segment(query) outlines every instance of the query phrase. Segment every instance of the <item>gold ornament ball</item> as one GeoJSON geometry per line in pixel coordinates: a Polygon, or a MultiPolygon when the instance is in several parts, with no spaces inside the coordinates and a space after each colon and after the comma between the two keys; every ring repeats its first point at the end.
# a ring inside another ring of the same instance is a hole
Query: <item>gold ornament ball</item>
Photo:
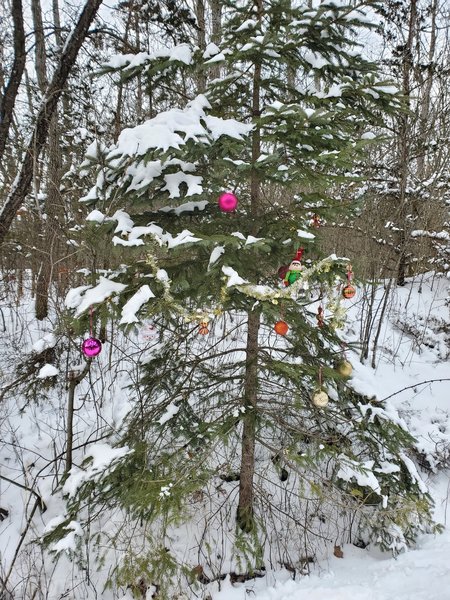
{"type": "Polygon", "coordinates": [[[350,362],[346,360],[344,360],[337,365],[336,369],[339,374],[344,377],[350,377],[352,373],[353,369],[353,368],[350,362]]]}
{"type": "Polygon", "coordinates": [[[315,406],[321,408],[325,407],[328,403],[328,397],[327,393],[323,390],[316,390],[313,395],[312,397],[312,401],[315,406]]]}

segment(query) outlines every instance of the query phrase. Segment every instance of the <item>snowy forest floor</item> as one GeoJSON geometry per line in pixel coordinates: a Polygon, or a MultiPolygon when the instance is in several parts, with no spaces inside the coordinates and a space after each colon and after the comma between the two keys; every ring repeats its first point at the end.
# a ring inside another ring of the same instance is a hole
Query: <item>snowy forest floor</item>
{"type": "MultiPolygon", "coordinates": [[[[389,402],[408,423],[432,469],[421,473],[435,502],[435,520],[446,527],[441,535],[422,535],[415,547],[395,558],[371,548],[361,549],[349,544],[343,547],[343,559],[332,556],[315,566],[309,576],[292,579],[292,574],[286,571],[272,574],[263,579],[239,584],[224,583],[221,590],[212,595],[214,600],[334,600],[450,600],[450,472],[449,468],[450,434],[450,338],[449,309],[445,302],[448,283],[429,274],[393,292],[379,338],[377,366],[373,370],[369,365],[371,355],[365,364],[361,364],[356,353],[347,353],[354,368],[351,385],[357,391],[389,402]]],[[[346,333],[348,342],[359,342],[362,329],[367,317],[367,307],[359,294],[349,311],[346,333]]],[[[379,313],[384,290],[378,289],[376,306],[379,313]]],[[[376,325],[380,317],[374,317],[376,325]]]]}
{"type": "MultiPolygon", "coordinates": [[[[268,572],[265,577],[232,584],[229,579],[211,585],[185,598],[206,598],[209,593],[212,600],[332,600],[450,600],[450,500],[450,322],[447,303],[448,281],[429,274],[398,289],[391,289],[382,326],[378,328],[386,287],[379,286],[370,307],[370,285],[359,289],[357,297],[348,304],[348,318],[344,336],[348,344],[360,344],[365,332],[370,331],[369,356],[364,365],[360,361],[360,351],[346,351],[354,369],[350,384],[357,392],[386,401],[393,413],[404,419],[417,439],[418,461],[422,476],[435,500],[435,519],[447,527],[441,535],[422,535],[415,547],[395,558],[370,547],[363,549],[348,545],[343,546],[343,559],[330,555],[312,566],[309,576],[297,575],[294,581],[289,571],[268,572]],[[378,333],[376,368],[371,365],[374,340],[378,333]]],[[[51,496],[54,475],[48,467],[56,456],[64,457],[65,408],[58,393],[64,393],[63,386],[46,388],[41,400],[35,403],[19,394],[6,395],[0,407],[0,475],[37,488],[49,507],[45,514],[36,514],[17,556],[16,549],[30,514],[34,500],[29,493],[1,479],[0,484],[0,506],[10,514],[0,523],[0,555],[2,580],[8,573],[13,588],[30,575],[31,565],[41,561],[39,578],[43,586],[50,582],[42,597],[54,600],[64,597],[68,589],[73,599],[114,598],[132,599],[131,592],[124,590],[113,596],[103,596],[101,577],[97,588],[85,586],[76,591],[73,584],[76,565],[68,565],[67,556],[55,563],[37,548],[36,542],[50,520],[61,513],[61,501],[51,496]],[[15,561],[14,569],[9,573],[11,561],[15,561]]],[[[115,344],[114,350],[101,356],[107,366],[116,365],[115,374],[104,367],[98,380],[103,389],[102,413],[98,414],[95,399],[97,381],[91,382],[94,403],[87,395],[77,414],[76,438],[86,440],[98,430],[98,423],[118,426],[126,414],[130,400],[122,391],[126,382],[123,373],[118,374],[119,354],[126,351],[115,344]]],[[[50,338],[51,324],[39,325],[27,316],[31,313],[28,306],[9,308],[3,301],[1,309],[9,326],[0,360],[4,390],[19,360],[33,347],[42,349],[50,338]]]]}

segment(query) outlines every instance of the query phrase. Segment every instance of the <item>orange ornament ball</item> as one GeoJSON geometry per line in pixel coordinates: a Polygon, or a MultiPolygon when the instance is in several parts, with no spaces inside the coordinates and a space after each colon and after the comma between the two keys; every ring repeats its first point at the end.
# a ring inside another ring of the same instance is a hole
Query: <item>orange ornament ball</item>
{"type": "Polygon", "coordinates": [[[345,286],[342,291],[343,296],[345,299],[349,299],[353,298],[356,294],[356,290],[355,287],[350,284],[349,284],[345,286]]]}
{"type": "Polygon", "coordinates": [[[288,325],[284,320],[280,320],[275,323],[274,329],[277,334],[282,335],[286,335],[289,329],[288,325]]]}

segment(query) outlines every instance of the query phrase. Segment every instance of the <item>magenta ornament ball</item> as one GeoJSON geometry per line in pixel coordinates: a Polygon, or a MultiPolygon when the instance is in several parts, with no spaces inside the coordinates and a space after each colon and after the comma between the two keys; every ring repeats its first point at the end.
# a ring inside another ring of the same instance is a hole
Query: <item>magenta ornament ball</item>
{"type": "Polygon", "coordinates": [[[96,356],[100,353],[102,348],[102,344],[100,340],[96,338],[90,337],[83,341],[81,348],[84,355],[89,358],[96,356]]]}
{"type": "Polygon", "coordinates": [[[226,192],[221,194],[218,200],[219,209],[223,212],[232,212],[236,209],[238,202],[237,197],[232,193],[226,192]]]}

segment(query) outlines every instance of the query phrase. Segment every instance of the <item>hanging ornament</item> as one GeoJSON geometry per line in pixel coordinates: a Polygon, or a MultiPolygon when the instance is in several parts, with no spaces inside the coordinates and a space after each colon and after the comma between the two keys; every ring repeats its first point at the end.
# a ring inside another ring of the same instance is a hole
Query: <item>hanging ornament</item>
{"type": "Polygon", "coordinates": [[[327,406],[328,402],[329,399],[327,393],[323,390],[321,389],[317,389],[313,394],[312,399],[312,403],[317,407],[322,408],[326,406],[327,406]]]}
{"type": "Polygon", "coordinates": [[[351,364],[348,360],[344,359],[339,362],[338,363],[335,368],[335,369],[341,376],[346,377],[350,377],[352,373],[353,369],[352,365],[351,364]]]}
{"type": "Polygon", "coordinates": [[[96,356],[100,353],[102,349],[102,345],[101,341],[93,336],[93,310],[91,305],[90,310],[90,337],[83,341],[81,348],[84,355],[89,358],[92,358],[96,356]]]}
{"type": "Polygon", "coordinates": [[[289,329],[288,325],[284,320],[280,320],[275,323],[274,329],[277,334],[282,336],[286,335],[289,329]]]}
{"type": "Polygon", "coordinates": [[[319,367],[318,382],[319,387],[313,392],[312,398],[312,402],[314,406],[321,408],[325,407],[328,403],[328,394],[323,390],[322,385],[322,367],[319,367]]]}
{"type": "Polygon", "coordinates": [[[323,327],[325,323],[324,318],[324,310],[322,306],[321,305],[318,307],[318,311],[316,316],[317,322],[317,324],[319,328],[323,327]]]}
{"type": "Polygon", "coordinates": [[[152,323],[151,322],[147,322],[141,331],[141,337],[143,341],[151,341],[155,339],[157,337],[158,333],[156,326],[152,323]]]}
{"type": "Polygon", "coordinates": [[[97,356],[101,352],[102,348],[102,343],[98,338],[90,337],[84,340],[82,344],[81,349],[83,353],[86,357],[91,358],[97,356]]]}
{"type": "Polygon", "coordinates": [[[297,261],[301,261],[304,253],[304,248],[299,248],[296,252],[296,254],[293,260],[297,261]]]}
{"type": "Polygon", "coordinates": [[[342,294],[345,299],[349,299],[353,298],[356,294],[356,290],[354,286],[350,284],[349,284],[345,286],[342,291],[342,294]]]}
{"type": "Polygon", "coordinates": [[[345,299],[349,299],[353,298],[356,294],[356,289],[351,283],[352,280],[354,275],[352,269],[352,265],[350,264],[348,265],[347,266],[347,275],[346,273],[347,281],[347,285],[343,288],[342,292],[343,296],[345,299]]]}
{"type": "Polygon", "coordinates": [[[304,248],[299,248],[296,253],[294,258],[290,264],[283,278],[283,282],[286,287],[291,285],[301,278],[301,274],[303,267],[300,261],[301,261],[304,252],[304,248]]]}
{"type": "Polygon", "coordinates": [[[334,366],[335,370],[343,377],[347,378],[351,376],[353,369],[352,365],[347,359],[345,355],[346,343],[341,341],[342,352],[341,350],[341,357],[336,362],[334,366]]]}
{"type": "Polygon", "coordinates": [[[220,195],[218,200],[218,204],[220,211],[225,212],[231,212],[235,211],[237,207],[238,201],[237,197],[233,193],[225,192],[220,195]]]}
{"type": "Polygon", "coordinates": [[[207,335],[209,332],[208,325],[208,321],[204,320],[199,323],[199,329],[198,333],[201,335],[207,335]]]}
{"type": "Polygon", "coordinates": [[[321,220],[318,214],[314,214],[312,218],[311,225],[315,228],[319,228],[321,224],[321,220]]]}

